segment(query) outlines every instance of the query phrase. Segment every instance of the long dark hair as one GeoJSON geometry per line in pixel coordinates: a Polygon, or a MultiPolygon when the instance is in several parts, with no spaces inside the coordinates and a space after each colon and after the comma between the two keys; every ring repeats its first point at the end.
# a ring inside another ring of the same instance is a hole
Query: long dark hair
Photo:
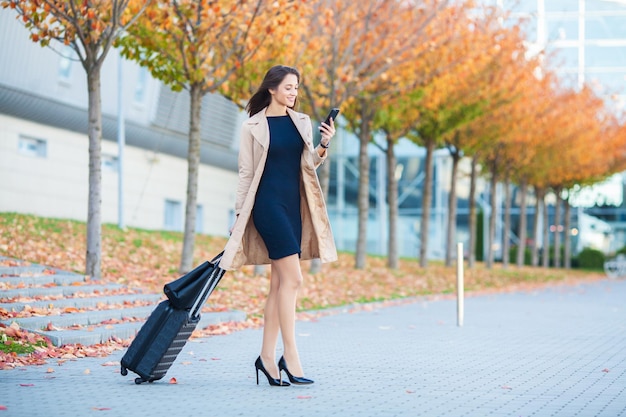
{"type": "MultiPolygon", "coordinates": [[[[269,69],[256,93],[250,99],[246,106],[246,110],[250,116],[251,116],[259,112],[271,104],[271,95],[269,91],[271,89],[277,89],[287,75],[292,74],[296,75],[299,83],[300,79],[300,74],[295,68],[281,65],[277,65],[269,69]]],[[[297,97],[294,106],[294,108],[297,104],[297,97]]]]}

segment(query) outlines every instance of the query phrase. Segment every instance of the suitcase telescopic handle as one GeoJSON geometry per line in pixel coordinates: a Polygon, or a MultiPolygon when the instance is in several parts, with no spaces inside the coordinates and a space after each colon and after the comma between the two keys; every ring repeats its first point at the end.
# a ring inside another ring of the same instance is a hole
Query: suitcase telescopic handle
{"type": "Polygon", "coordinates": [[[219,267],[219,263],[222,259],[223,251],[210,261],[213,267],[210,276],[199,295],[196,299],[190,310],[189,317],[193,319],[199,316],[202,307],[221,279],[225,272],[224,270],[219,267]]]}

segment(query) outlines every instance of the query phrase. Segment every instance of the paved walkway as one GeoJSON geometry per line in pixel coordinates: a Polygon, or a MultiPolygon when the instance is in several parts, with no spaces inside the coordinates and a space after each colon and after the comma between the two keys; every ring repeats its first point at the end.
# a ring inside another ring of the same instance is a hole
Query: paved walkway
{"type": "Polygon", "coordinates": [[[295,416],[442,416],[459,417],[598,416],[615,417],[626,416],[626,280],[608,280],[574,287],[558,286],[535,292],[477,296],[466,298],[465,327],[456,327],[456,305],[453,299],[435,301],[422,299],[390,307],[373,306],[356,312],[344,312],[297,325],[301,355],[308,377],[316,380],[315,385],[302,387],[270,387],[266,381],[256,386],[253,362],[259,353],[261,330],[246,330],[229,335],[191,341],[185,348],[165,378],[152,384],[135,385],[131,375],[121,377],[118,363],[124,352],[118,352],[106,358],[86,359],[42,366],[0,372],[0,404],[6,407],[0,416],[186,416],[295,416]],[[167,383],[172,376],[178,384],[167,383]]]}

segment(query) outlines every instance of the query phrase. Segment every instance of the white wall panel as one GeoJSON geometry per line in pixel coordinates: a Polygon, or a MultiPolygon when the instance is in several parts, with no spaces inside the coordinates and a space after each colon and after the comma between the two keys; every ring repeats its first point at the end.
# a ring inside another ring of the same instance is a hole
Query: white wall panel
{"type": "MultiPolygon", "coordinates": [[[[50,217],[68,218],[85,221],[87,213],[88,177],[88,142],[85,135],[30,122],[0,114],[0,212],[18,212],[50,217]],[[43,158],[19,154],[18,145],[20,135],[47,140],[47,156],[43,158]]],[[[185,205],[187,177],[187,160],[138,148],[127,146],[125,150],[124,183],[125,218],[127,226],[158,230],[163,228],[165,199],[176,200],[185,205]]],[[[229,213],[234,207],[234,198],[238,173],[202,164],[200,171],[198,203],[204,207],[203,231],[208,234],[227,235],[229,226],[229,213]]],[[[102,222],[107,223],[118,223],[118,175],[116,171],[102,169],[102,222]]],[[[117,143],[102,141],[102,154],[117,155],[117,143]]]]}

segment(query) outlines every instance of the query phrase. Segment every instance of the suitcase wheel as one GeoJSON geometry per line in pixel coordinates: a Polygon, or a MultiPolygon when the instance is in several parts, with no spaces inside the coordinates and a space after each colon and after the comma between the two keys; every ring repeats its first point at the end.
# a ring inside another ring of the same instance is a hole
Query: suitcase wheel
{"type": "Polygon", "coordinates": [[[144,379],[139,377],[137,377],[136,379],[135,377],[134,383],[138,385],[144,382],[144,379]]]}
{"type": "Polygon", "coordinates": [[[120,372],[122,376],[126,376],[128,373],[128,369],[123,366],[122,365],[120,372]]]}

